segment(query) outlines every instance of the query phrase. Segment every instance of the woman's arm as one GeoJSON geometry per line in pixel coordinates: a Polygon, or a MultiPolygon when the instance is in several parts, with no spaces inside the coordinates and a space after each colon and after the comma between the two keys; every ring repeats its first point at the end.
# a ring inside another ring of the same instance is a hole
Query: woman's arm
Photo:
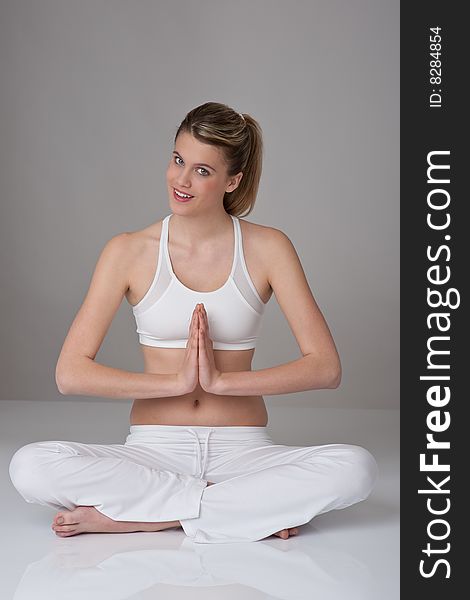
{"type": "Polygon", "coordinates": [[[97,396],[121,399],[163,397],[180,395],[176,374],[167,374],[136,373],[110,367],[97,363],[94,359],[129,286],[129,273],[136,249],[128,233],[122,233],[115,236],[108,241],[102,251],[95,268],[88,292],[68,332],[58,359],[55,376],[59,391],[63,394],[97,396]]]}
{"type": "Polygon", "coordinates": [[[62,367],[62,372],[56,371],[56,383],[61,394],[68,395],[80,395],[104,397],[116,399],[140,399],[173,396],[181,395],[177,374],[159,374],[131,372],[103,365],[87,357],[80,357],[62,367]]]}
{"type": "Polygon", "coordinates": [[[316,389],[337,388],[341,379],[340,369],[332,365],[323,363],[313,355],[306,355],[298,359],[275,367],[258,370],[235,372],[222,372],[214,394],[242,396],[250,395],[271,395],[291,393],[316,389]]]}
{"type": "Polygon", "coordinates": [[[314,298],[309,286],[299,258],[291,241],[282,231],[272,228],[267,228],[263,242],[263,252],[266,259],[269,281],[280,307],[284,314],[296,339],[302,354],[302,358],[274,367],[260,370],[222,373],[218,379],[213,393],[228,395],[272,395],[327,388],[337,388],[341,380],[341,365],[339,356],[327,324],[314,298]]]}

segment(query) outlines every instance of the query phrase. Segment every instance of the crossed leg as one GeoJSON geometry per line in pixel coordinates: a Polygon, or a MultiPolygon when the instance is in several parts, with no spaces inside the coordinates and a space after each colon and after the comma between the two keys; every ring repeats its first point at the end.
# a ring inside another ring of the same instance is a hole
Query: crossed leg
{"type": "Polygon", "coordinates": [[[270,444],[238,450],[224,465],[224,479],[201,500],[204,488],[213,484],[183,472],[188,470],[177,453],[170,458],[158,449],[139,445],[101,445],[62,441],[30,443],[16,452],[10,463],[10,476],[15,487],[26,500],[60,509],[53,519],[52,528],[60,538],[88,532],[117,532],[156,531],[181,526],[189,537],[198,537],[195,541],[222,541],[231,536],[234,540],[259,539],[275,535],[284,539],[296,534],[299,526],[325,511],[348,506],[367,497],[373,484],[375,461],[365,449],[354,446],[337,444],[307,447],[292,447],[270,444]],[[226,501],[228,518],[215,509],[226,501]],[[286,528],[271,533],[286,516],[286,528]],[[270,505],[273,510],[266,514],[259,507],[270,505]],[[285,492],[285,483],[289,484],[289,493],[285,492]],[[84,485],[84,471],[88,485],[84,485]],[[254,498],[253,489],[258,490],[254,498]]]}
{"type": "MultiPolygon", "coordinates": [[[[116,521],[108,517],[91,506],[79,506],[70,511],[66,510],[57,512],[53,520],[51,527],[58,537],[68,537],[79,534],[89,532],[97,532],[118,533],[142,531],[154,532],[181,526],[179,521],[155,522],[146,522],[116,521]]],[[[296,535],[298,532],[298,528],[282,529],[274,534],[283,539],[288,539],[290,535],[296,535]]],[[[213,482],[208,482],[208,486],[213,484],[213,482]]]]}
{"type": "MultiPolygon", "coordinates": [[[[10,463],[10,475],[15,486],[28,502],[36,502],[60,509],[54,516],[51,527],[58,537],[67,537],[88,532],[118,532],[157,531],[182,526],[175,513],[180,513],[182,518],[189,517],[193,509],[186,506],[186,498],[194,505],[204,486],[199,486],[189,495],[184,495],[185,480],[193,478],[162,471],[162,486],[157,483],[158,472],[148,468],[155,466],[156,458],[155,449],[148,455],[145,449],[117,444],[106,445],[64,441],[47,441],[28,444],[16,452],[10,463]],[[174,478],[181,508],[172,512],[176,515],[171,519],[163,520],[158,517],[153,521],[117,519],[108,506],[108,515],[94,507],[98,504],[94,495],[82,488],[81,470],[86,467],[89,471],[91,479],[101,479],[108,490],[108,498],[126,495],[128,519],[148,509],[148,499],[158,507],[159,488],[164,489],[170,478],[174,478]],[[133,510],[130,490],[135,489],[135,485],[142,485],[142,492],[139,496],[140,507],[133,510]],[[66,487],[67,493],[60,493],[66,487]],[[136,479],[136,469],[140,475],[136,479]],[[122,487],[123,480],[127,485],[122,487]]],[[[295,528],[279,530],[275,535],[285,539],[297,532],[295,528]]],[[[169,468],[162,464],[162,469],[169,468]]]]}

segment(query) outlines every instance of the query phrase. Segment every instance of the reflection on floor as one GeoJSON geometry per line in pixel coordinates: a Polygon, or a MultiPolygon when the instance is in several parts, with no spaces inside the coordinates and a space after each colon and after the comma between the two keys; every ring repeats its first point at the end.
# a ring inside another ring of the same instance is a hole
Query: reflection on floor
{"type": "Polygon", "coordinates": [[[155,533],[85,534],[59,539],[50,528],[54,511],[49,508],[25,503],[10,483],[8,473],[8,463],[15,450],[26,443],[43,440],[64,439],[94,443],[122,443],[128,432],[130,403],[105,401],[83,402],[65,400],[61,402],[0,402],[0,441],[2,526],[0,598],[17,600],[115,600],[152,598],[206,600],[217,598],[244,600],[258,599],[353,600],[395,600],[399,598],[399,413],[395,410],[334,409],[290,406],[268,406],[270,435],[280,444],[311,445],[336,442],[362,445],[372,452],[378,462],[380,474],[375,490],[367,500],[349,508],[320,515],[300,528],[299,535],[285,540],[273,536],[259,542],[228,544],[195,544],[178,528],[155,533]]]}

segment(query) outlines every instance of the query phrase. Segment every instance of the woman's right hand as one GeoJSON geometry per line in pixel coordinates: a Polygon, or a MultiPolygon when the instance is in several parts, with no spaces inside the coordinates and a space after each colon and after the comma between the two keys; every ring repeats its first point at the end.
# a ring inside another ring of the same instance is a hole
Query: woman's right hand
{"type": "Polygon", "coordinates": [[[198,384],[198,337],[199,321],[198,306],[197,304],[193,311],[192,317],[189,329],[189,334],[185,352],[182,364],[177,374],[177,384],[180,390],[181,395],[192,392],[198,384]]]}

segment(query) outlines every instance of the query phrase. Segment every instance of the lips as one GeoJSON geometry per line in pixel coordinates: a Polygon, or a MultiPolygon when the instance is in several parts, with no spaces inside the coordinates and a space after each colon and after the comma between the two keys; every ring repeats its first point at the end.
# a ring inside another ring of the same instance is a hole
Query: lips
{"type": "Polygon", "coordinates": [[[177,191],[183,193],[185,193],[178,190],[175,188],[173,188],[173,195],[175,199],[181,202],[184,202],[189,200],[193,198],[195,196],[191,196],[188,198],[183,198],[177,195],[176,192],[177,191]]]}

